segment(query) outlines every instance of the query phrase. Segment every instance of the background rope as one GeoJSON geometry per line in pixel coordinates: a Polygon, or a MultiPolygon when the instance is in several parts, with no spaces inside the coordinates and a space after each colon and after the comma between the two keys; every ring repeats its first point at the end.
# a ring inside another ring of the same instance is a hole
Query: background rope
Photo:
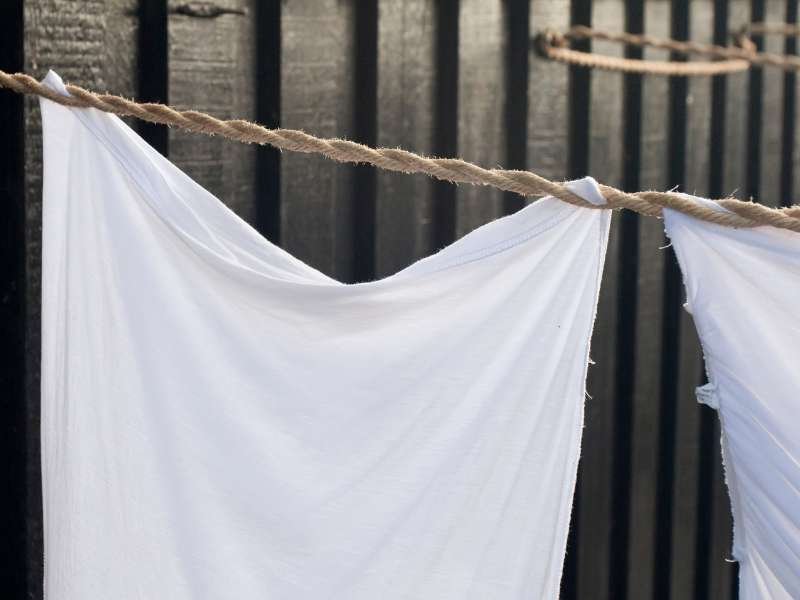
{"type": "Polygon", "coordinates": [[[757,52],[755,44],[749,39],[749,35],[775,34],[788,35],[799,35],[800,31],[791,25],[758,23],[753,23],[744,27],[734,38],[738,46],[723,46],[655,37],[640,34],[624,33],[613,33],[595,30],[585,26],[575,26],[565,32],[546,30],[537,37],[537,47],[544,56],[555,61],[586,67],[627,72],[677,76],[709,76],[745,70],[752,66],[770,66],[789,71],[800,71],[800,57],[796,56],[757,52]],[[702,63],[642,60],[608,56],[574,50],[568,47],[569,41],[593,39],[666,50],[687,56],[694,55],[723,60],[702,63]]]}
{"type": "Polygon", "coordinates": [[[777,34],[787,36],[800,36],[800,28],[797,24],[783,23],[772,23],[754,22],[745,25],[741,30],[739,34],[752,35],[777,34]]]}
{"type": "Polygon", "coordinates": [[[41,96],[65,106],[96,109],[123,116],[133,116],[148,122],[164,124],[195,132],[220,136],[247,143],[267,144],[283,150],[319,154],[340,162],[369,164],[388,170],[406,173],[424,173],[444,181],[490,186],[528,196],[553,196],[567,203],[588,208],[626,208],[648,216],[659,216],[664,206],[709,222],[732,227],[748,227],[768,225],[800,232],[800,206],[783,209],[770,208],[759,204],[731,199],[717,200],[718,204],[732,212],[721,212],[680,194],[663,192],[627,193],[606,185],[599,186],[608,204],[604,207],[587,202],[564,186],[528,171],[489,169],[458,159],[425,157],[400,149],[382,148],[376,149],[343,139],[321,139],[297,130],[271,129],[243,120],[220,120],[210,115],[192,110],[180,111],[165,105],[153,103],[138,103],[112,94],[98,94],[74,85],[66,85],[70,96],[62,95],[23,73],[10,74],[0,70],[0,86],[19,93],[41,96]]]}

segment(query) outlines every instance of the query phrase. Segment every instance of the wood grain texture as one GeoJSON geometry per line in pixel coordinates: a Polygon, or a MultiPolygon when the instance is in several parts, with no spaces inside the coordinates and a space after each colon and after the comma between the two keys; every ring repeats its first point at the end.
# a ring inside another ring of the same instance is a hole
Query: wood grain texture
{"type": "MultiPolygon", "coordinates": [[[[69,82],[101,90],[112,90],[123,95],[134,96],[136,44],[135,0],[30,0],[25,3],[25,71],[42,78],[48,69],[53,69],[69,82]]],[[[25,234],[27,283],[25,292],[26,316],[26,379],[28,444],[27,481],[28,512],[27,516],[29,569],[28,574],[28,597],[42,598],[42,533],[40,451],[39,430],[41,287],[41,187],[42,182],[41,119],[37,99],[28,97],[25,102],[25,209],[26,215],[25,234]]]]}
{"type": "MultiPolygon", "coordinates": [[[[505,32],[503,14],[503,0],[461,0],[459,26],[458,152],[461,158],[485,166],[493,167],[503,164],[505,157],[505,144],[503,110],[505,102],[504,57],[505,32]]],[[[475,228],[502,215],[502,192],[485,186],[460,186],[457,190],[457,205],[456,236],[460,237],[475,228]]]]}
{"type": "MultiPolygon", "coordinates": [[[[255,116],[254,61],[254,22],[255,0],[220,0],[216,3],[222,8],[243,11],[247,14],[224,14],[214,18],[199,18],[171,11],[169,17],[169,99],[173,106],[207,112],[221,118],[241,118],[253,120],[255,116]]],[[[201,136],[171,128],[169,146],[170,159],[196,181],[248,221],[253,222],[255,214],[254,182],[256,150],[253,146],[234,142],[218,137],[201,136]]]]}
{"type": "MultiPolygon", "coordinates": [[[[781,205],[780,175],[781,167],[783,119],[783,94],[784,74],[778,69],[763,69],[761,92],[762,99],[760,165],[760,184],[757,196],[760,203],[770,206],[777,206],[781,205]]],[[[782,23],[785,19],[786,0],[765,0],[765,23],[782,23]]],[[[764,39],[764,51],[777,54],[784,54],[784,38],[780,35],[766,35],[764,39]]]]}
{"type": "MultiPolygon", "coordinates": [[[[747,199],[747,132],[748,90],[749,72],[744,72],[727,75],[725,130],[725,151],[726,155],[723,193],[741,199],[747,199]]],[[[728,4],[729,18],[729,29],[733,31],[749,21],[750,9],[750,0],[729,0],[728,4]]]]}
{"type": "MultiPolygon", "coordinates": [[[[352,2],[335,0],[291,0],[282,6],[281,104],[282,108],[281,122],[283,127],[304,130],[321,137],[350,137],[352,133],[352,112],[353,100],[352,79],[353,9],[352,2]]],[[[337,279],[350,279],[352,272],[352,223],[351,170],[318,156],[287,154],[281,160],[281,225],[283,246],[301,260],[337,279]]]]}
{"type": "MultiPolygon", "coordinates": [[[[528,103],[529,107],[527,163],[529,169],[551,180],[563,180],[567,178],[568,138],[568,69],[563,65],[544,59],[531,50],[528,85],[528,103]]],[[[565,29],[569,26],[570,4],[568,0],[532,0],[530,11],[530,31],[534,35],[541,29],[547,27],[565,29]]]]}
{"type": "MultiPolygon", "coordinates": [[[[378,145],[384,147],[401,147],[427,156],[433,152],[432,145],[435,62],[435,8],[432,0],[383,0],[379,5],[378,122],[378,145]]],[[[430,178],[385,172],[379,172],[377,182],[376,258],[376,275],[380,277],[393,273],[434,250],[432,228],[434,196],[430,178]]]]}

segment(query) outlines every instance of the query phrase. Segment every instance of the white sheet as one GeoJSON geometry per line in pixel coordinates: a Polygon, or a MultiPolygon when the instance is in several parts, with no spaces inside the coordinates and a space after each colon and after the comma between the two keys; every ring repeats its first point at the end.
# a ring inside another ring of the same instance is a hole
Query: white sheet
{"type": "Polygon", "coordinates": [[[800,234],[768,227],[738,230],[706,223],[673,211],[666,211],[666,229],[681,263],[687,292],[687,307],[693,315],[704,350],[709,384],[699,390],[698,399],[718,410],[722,429],[722,448],[735,523],[733,557],[740,562],[740,599],[745,600],[787,600],[800,598],[800,234]]]}
{"type": "MultiPolygon", "coordinates": [[[[355,285],[340,284],[275,247],[148,146],[117,118],[91,110],[69,109],[43,100],[44,166],[42,421],[46,593],[52,600],[213,599],[534,599],[557,597],[579,452],[588,351],[611,211],[579,209],[549,198],[487,225],[391,277],[355,285]]],[[[572,189],[593,201],[602,202],[593,180],[575,182],[572,189]]],[[[64,93],[60,78],[51,73],[45,82],[64,93]]]]}

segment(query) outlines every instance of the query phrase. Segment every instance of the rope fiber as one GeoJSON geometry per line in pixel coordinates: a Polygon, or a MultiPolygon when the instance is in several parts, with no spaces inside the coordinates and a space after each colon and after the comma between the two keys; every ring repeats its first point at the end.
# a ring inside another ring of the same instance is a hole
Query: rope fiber
{"type": "Polygon", "coordinates": [[[607,204],[600,206],[587,202],[560,183],[551,181],[530,171],[487,169],[460,159],[426,157],[401,149],[369,147],[349,140],[319,138],[298,130],[270,129],[245,120],[221,120],[201,112],[190,110],[178,110],[166,105],[154,103],[138,103],[116,95],[95,93],[75,85],[66,85],[69,96],[61,95],[25,73],[10,74],[0,70],[0,86],[21,94],[40,96],[65,106],[94,109],[122,116],[132,116],[147,122],[163,124],[194,132],[220,136],[245,143],[269,145],[282,150],[319,154],[339,162],[368,164],[387,170],[408,173],[422,173],[448,182],[490,186],[522,195],[536,197],[549,195],[571,204],[591,209],[625,208],[647,216],[660,216],[663,208],[670,208],[702,220],[726,226],[744,228],[766,225],[800,232],[800,205],[779,209],[729,198],[715,201],[729,212],[720,211],[702,204],[685,195],[669,192],[648,192],[628,193],[606,185],[599,185],[607,204]]]}

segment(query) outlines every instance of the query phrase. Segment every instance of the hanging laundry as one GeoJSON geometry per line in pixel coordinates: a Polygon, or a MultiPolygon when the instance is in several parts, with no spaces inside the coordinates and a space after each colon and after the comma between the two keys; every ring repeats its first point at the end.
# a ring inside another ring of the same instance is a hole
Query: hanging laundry
{"type": "MultiPolygon", "coordinates": [[[[44,163],[42,423],[46,590],[50,599],[164,599],[516,599],[557,598],[579,455],[589,345],[608,234],[610,211],[579,208],[548,198],[488,224],[392,276],[365,283],[345,285],[317,271],[266,240],[112,116],[94,110],[70,109],[43,99],[44,163]]],[[[571,189],[594,202],[604,202],[593,179],[571,183],[571,189]]],[[[54,89],[67,92],[53,72],[44,80],[54,89]]]]}
{"type": "MultiPolygon", "coordinates": [[[[692,314],[703,346],[709,383],[698,390],[698,400],[718,410],[722,432],[722,451],[734,519],[733,556],[740,564],[740,599],[745,600],[786,600],[800,598],[800,368],[800,234],[774,228],[735,229],[704,222],[668,209],[665,213],[666,229],[680,261],[687,292],[687,308],[692,314]]],[[[713,208],[719,205],[698,199],[713,208]]]]}

